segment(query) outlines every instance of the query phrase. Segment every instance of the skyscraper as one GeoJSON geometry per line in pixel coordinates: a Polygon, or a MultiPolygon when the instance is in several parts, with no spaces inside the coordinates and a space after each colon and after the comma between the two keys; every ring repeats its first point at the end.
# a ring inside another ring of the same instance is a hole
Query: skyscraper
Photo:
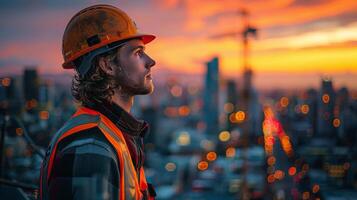
{"type": "Polygon", "coordinates": [[[321,90],[319,96],[320,97],[318,101],[318,134],[322,136],[325,136],[332,135],[335,133],[333,125],[334,114],[335,100],[335,94],[332,83],[332,80],[328,78],[323,78],[321,84],[321,90]]]}
{"type": "Polygon", "coordinates": [[[39,98],[39,78],[37,72],[38,71],[34,68],[25,68],[23,78],[23,85],[24,97],[26,106],[26,110],[32,112],[37,106],[39,98]]]}
{"type": "Polygon", "coordinates": [[[207,70],[205,75],[204,104],[204,118],[206,126],[206,133],[211,136],[214,136],[218,134],[218,114],[218,103],[219,81],[219,61],[218,57],[214,57],[211,61],[207,62],[206,67],[207,65],[207,70]]]}

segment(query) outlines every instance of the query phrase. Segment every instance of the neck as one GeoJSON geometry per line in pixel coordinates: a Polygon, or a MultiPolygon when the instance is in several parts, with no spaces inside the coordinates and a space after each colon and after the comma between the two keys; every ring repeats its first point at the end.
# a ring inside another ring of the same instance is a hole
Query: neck
{"type": "Polygon", "coordinates": [[[127,94],[123,94],[115,92],[115,93],[112,97],[112,102],[118,105],[122,108],[129,113],[130,113],[134,100],[134,96],[127,94]]]}

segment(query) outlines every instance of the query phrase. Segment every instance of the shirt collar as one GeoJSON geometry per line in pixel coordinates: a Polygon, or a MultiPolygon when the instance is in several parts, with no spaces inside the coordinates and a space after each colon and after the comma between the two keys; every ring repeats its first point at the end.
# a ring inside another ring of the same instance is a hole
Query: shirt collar
{"type": "Polygon", "coordinates": [[[144,137],[148,131],[149,127],[149,125],[146,121],[137,119],[118,105],[114,103],[106,102],[102,102],[104,103],[90,103],[85,105],[85,106],[96,110],[105,115],[123,131],[128,134],[133,136],[137,136],[144,137]]]}

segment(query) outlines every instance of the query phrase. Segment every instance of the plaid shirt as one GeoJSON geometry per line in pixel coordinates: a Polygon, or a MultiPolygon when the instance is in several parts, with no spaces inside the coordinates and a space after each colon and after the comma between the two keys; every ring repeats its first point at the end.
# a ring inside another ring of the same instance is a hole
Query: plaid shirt
{"type": "MultiPolygon", "coordinates": [[[[64,199],[68,200],[73,199],[113,199],[117,200],[119,195],[119,165],[115,150],[98,128],[94,127],[77,133],[62,140],[58,146],[49,183],[49,193],[50,199],[64,199]]],[[[96,104],[86,105],[86,107],[96,110],[108,117],[122,131],[132,158],[133,163],[138,173],[144,161],[143,142],[143,138],[148,131],[148,124],[144,121],[138,120],[121,108],[114,104],[104,103],[102,104],[96,104]]]]}

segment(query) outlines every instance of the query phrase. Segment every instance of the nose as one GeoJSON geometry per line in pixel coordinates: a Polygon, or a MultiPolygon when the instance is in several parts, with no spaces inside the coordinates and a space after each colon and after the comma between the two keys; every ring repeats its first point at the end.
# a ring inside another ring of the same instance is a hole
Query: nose
{"type": "Polygon", "coordinates": [[[152,68],[156,63],[155,60],[153,60],[148,54],[147,56],[147,60],[148,58],[147,64],[148,65],[146,65],[148,69],[152,68]]]}

